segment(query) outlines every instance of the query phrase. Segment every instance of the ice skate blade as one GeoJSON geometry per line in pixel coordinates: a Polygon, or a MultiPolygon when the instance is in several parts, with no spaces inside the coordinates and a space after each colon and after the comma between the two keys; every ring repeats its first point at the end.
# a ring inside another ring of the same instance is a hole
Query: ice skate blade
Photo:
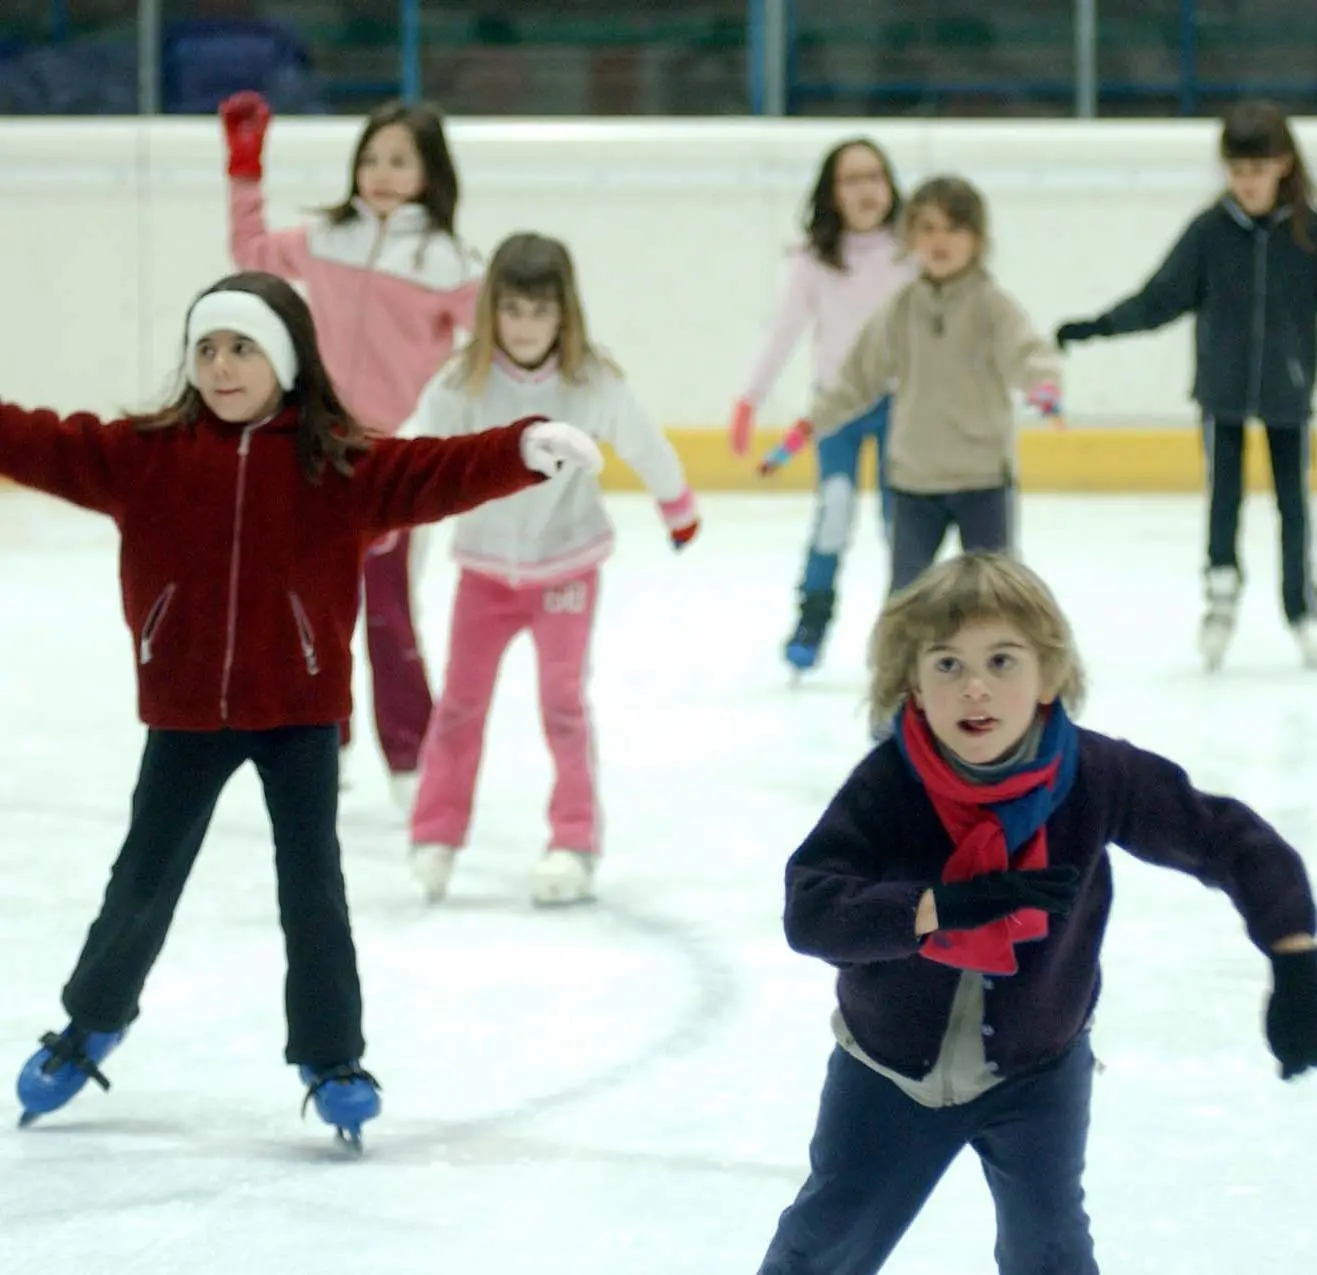
{"type": "Polygon", "coordinates": [[[348,1129],[338,1126],[335,1131],[336,1142],[340,1148],[350,1155],[360,1157],[364,1152],[360,1129],[348,1129]]]}
{"type": "Polygon", "coordinates": [[[29,1110],[24,1110],[19,1118],[17,1128],[22,1129],[29,1127],[38,1120],[42,1113],[29,1110]]]}

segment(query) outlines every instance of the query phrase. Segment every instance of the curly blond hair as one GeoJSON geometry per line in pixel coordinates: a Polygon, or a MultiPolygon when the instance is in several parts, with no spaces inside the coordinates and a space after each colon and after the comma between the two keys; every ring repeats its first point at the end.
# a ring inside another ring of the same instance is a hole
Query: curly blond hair
{"type": "Polygon", "coordinates": [[[1080,710],[1085,692],[1085,674],[1070,626],[1050,588],[1034,571],[1004,553],[972,552],[934,566],[887,601],[872,633],[869,650],[870,687],[869,704],[872,721],[880,721],[895,714],[915,687],[919,654],[931,644],[947,641],[969,623],[1001,621],[1016,627],[1038,656],[1045,694],[1060,699],[1071,714],[1080,710]]]}

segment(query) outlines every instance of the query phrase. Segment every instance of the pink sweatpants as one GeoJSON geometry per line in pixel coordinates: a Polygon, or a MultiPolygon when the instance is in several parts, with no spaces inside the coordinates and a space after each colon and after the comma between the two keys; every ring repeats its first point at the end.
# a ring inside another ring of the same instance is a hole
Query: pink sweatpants
{"type": "Polygon", "coordinates": [[[601,824],[596,806],[594,737],[585,694],[589,648],[599,584],[597,568],[592,570],[550,587],[518,587],[469,571],[461,572],[453,608],[448,662],[443,691],[431,717],[421,756],[421,776],[411,823],[412,843],[465,844],[470,823],[487,717],[502,656],[514,638],[529,627],[537,655],[541,717],[554,765],[555,779],[548,809],[552,847],[598,853],[601,824]]]}

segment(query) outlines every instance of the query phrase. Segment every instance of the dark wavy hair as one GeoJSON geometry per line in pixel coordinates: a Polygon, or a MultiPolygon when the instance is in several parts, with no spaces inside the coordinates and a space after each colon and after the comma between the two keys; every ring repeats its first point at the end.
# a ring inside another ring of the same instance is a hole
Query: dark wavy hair
{"type": "Polygon", "coordinates": [[[455,236],[455,221],[460,192],[456,168],[447,144],[442,115],[438,107],[430,103],[410,104],[395,100],[382,105],[370,113],[351,160],[349,191],[343,201],[322,210],[331,224],[342,224],[356,219],[360,214],[353,201],[359,194],[357,175],[366,148],[381,130],[399,123],[408,129],[417,148],[424,172],[424,188],[415,201],[427,211],[432,229],[455,236]]]}
{"type": "MultiPolygon", "coordinates": [[[[264,272],[252,271],[226,276],[197,296],[192,306],[209,294],[226,291],[247,292],[261,299],[274,311],[290,335],[299,368],[293,388],[284,394],[283,403],[300,408],[296,448],[303,472],[311,482],[319,482],[328,466],[344,476],[352,472],[352,457],[365,452],[369,445],[365,430],[343,403],[321,358],[314,322],[308,306],[299,293],[284,280],[264,272]]],[[[154,412],[128,417],[142,431],[191,426],[199,420],[206,409],[201,393],[180,374],[184,387],[174,402],[154,412]]],[[[189,358],[185,323],[183,370],[189,358]]]]}
{"type": "Polygon", "coordinates": [[[819,260],[838,270],[846,269],[841,254],[841,239],[845,228],[836,199],[836,172],[842,153],[853,147],[863,147],[872,153],[883,167],[892,195],[891,207],[881,225],[891,229],[898,225],[902,215],[904,204],[893,166],[886,152],[870,138],[856,136],[839,142],[824,157],[804,215],[803,226],[811,250],[819,260]]]}

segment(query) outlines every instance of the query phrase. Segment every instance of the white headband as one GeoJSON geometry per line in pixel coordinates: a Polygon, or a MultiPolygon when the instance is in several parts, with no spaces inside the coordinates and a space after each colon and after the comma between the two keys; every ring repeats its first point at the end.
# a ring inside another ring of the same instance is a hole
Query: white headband
{"type": "Polygon", "coordinates": [[[198,344],[209,334],[219,331],[231,331],[255,341],[265,353],[284,392],[293,388],[299,369],[292,340],[283,322],[268,304],[253,293],[235,290],[224,290],[205,294],[193,306],[187,320],[187,377],[192,386],[197,384],[196,357],[198,344]]]}

